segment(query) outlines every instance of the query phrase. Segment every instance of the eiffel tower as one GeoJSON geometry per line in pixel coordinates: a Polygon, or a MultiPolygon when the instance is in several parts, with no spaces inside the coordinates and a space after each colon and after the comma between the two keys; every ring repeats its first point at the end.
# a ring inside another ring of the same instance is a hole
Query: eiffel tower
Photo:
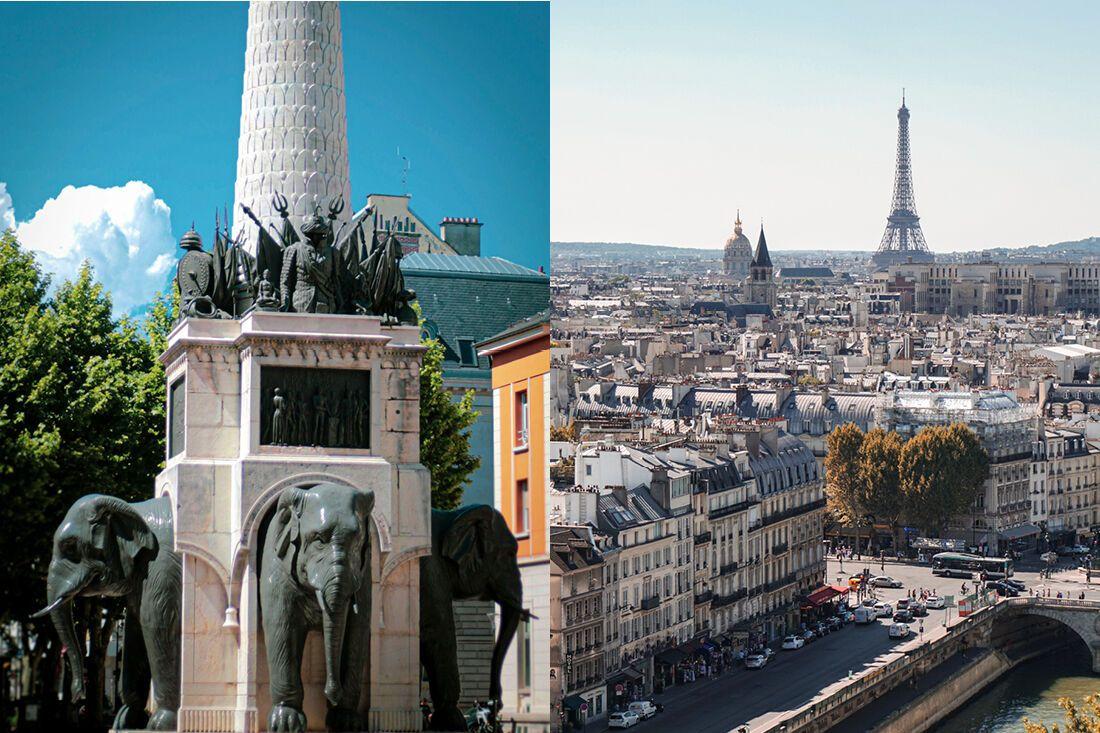
{"type": "Polygon", "coordinates": [[[873,268],[880,271],[891,265],[909,261],[926,263],[934,261],[919,224],[919,217],[916,212],[910,159],[909,126],[910,112],[906,106],[903,90],[902,103],[897,114],[899,122],[896,167],[892,208],[883,237],[876,252],[872,257],[873,268]]]}

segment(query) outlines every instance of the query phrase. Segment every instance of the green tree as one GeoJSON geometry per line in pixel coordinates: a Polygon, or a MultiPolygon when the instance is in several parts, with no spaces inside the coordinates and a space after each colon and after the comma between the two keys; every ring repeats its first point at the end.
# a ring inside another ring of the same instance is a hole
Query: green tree
{"type": "MultiPolygon", "coordinates": [[[[130,500],[151,496],[153,480],[163,461],[164,389],[155,327],[146,324],[145,334],[134,321],[113,319],[110,299],[86,264],[72,281],[62,283],[51,299],[46,296],[49,282],[12,234],[0,235],[0,524],[5,530],[0,536],[0,622],[16,621],[26,653],[36,636],[34,660],[47,672],[41,676],[43,699],[50,699],[57,652],[49,622],[28,623],[27,616],[42,605],[45,574],[50,558],[52,535],[60,518],[76,498],[90,492],[110,493],[130,500]]],[[[77,614],[82,626],[90,630],[89,718],[96,721],[103,681],[94,677],[109,634],[111,613],[96,603],[83,603],[77,614]]]]}
{"type": "Polygon", "coordinates": [[[471,453],[470,445],[471,429],[479,414],[473,408],[474,391],[468,390],[456,401],[444,386],[443,379],[444,348],[437,339],[422,338],[422,344],[427,346],[420,374],[420,459],[431,475],[431,497],[433,509],[452,509],[460,504],[465,485],[471,473],[479,467],[481,458],[471,453]]]}
{"type": "Polygon", "coordinates": [[[899,459],[900,486],[906,499],[907,513],[911,520],[928,531],[931,536],[938,536],[952,517],[967,512],[978,496],[988,473],[988,457],[975,433],[963,424],[957,423],[949,426],[936,426],[923,429],[905,444],[899,459]]]}
{"type": "Polygon", "coordinates": [[[890,525],[894,538],[894,547],[898,547],[897,529],[906,506],[900,487],[898,465],[904,442],[896,432],[888,432],[877,428],[866,433],[859,452],[859,474],[857,502],[867,514],[890,525]]]}
{"type": "Polygon", "coordinates": [[[865,512],[865,507],[860,503],[862,480],[860,470],[860,453],[864,438],[864,432],[854,423],[847,423],[834,429],[826,438],[825,477],[826,481],[825,489],[829,512],[839,521],[850,526],[858,526],[865,512]]]}

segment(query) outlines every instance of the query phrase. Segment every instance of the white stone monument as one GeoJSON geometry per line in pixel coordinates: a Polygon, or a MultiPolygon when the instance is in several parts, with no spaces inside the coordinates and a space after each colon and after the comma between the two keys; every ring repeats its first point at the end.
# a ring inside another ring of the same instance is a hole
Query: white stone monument
{"type": "Polygon", "coordinates": [[[350,195],[344,79],[339,6],[337,2],[292,2],[284,1],[251,1],[249,8],[234,211],[234,235],[243,231],[248,242],[255,241],[255,225],[241,211],[240,204],[248,205],[262,222],[278,225],[280,218],[271,201],[276,191],[286,197],[292,223],[300,231],[303,219],[319,205],[323,210],[331,200],[341,196],[347,204],[336,225],[351,218],[353,205],[350,195]]]}
{"type": "MultiPolygon", "coordinates": [[[[374,491],[371,537],[371,655],[360,707],[370,731],[415,731],[420,729],[419,594],[419,557],[430,552],[430,478],[419,460],[419,371],[423,349],[416,326],[383,326],[375,316],[321,315],[253,311],[238,320],[185,319],[174,328],[163,356],[168,386],[168,462],[156,480],[156,494],[173,497],[176,545],[183,558],[183,588],[180,731],[199,733],[251,733],[265,729],[270,706],[266,657],[257,599],[257,558],[261,528],[283,489],[295,484],[326,481],[374,491]],[[274,374],[287,374],[287,368],[318,370],[362,380],[369,395],[363,424],[369,424],[367,447],[349,448],[274,445],[261,431],[261,416],[274,374]]],[[[324,657],[319,632],[312,632],[302,665],[308,730],[325,730],[324,657]]]]}

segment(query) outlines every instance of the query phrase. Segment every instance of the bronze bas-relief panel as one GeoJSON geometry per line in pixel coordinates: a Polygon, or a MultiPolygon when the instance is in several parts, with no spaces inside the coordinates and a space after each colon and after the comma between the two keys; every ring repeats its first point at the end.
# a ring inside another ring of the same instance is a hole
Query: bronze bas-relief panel
{"type": "Polygon", "coordinates": [[[312,446],[366,449],[370,447],[370,372],[365,370],[262,366],[260,376],[261,398],[260,420],[262,445],[312,446]]]}

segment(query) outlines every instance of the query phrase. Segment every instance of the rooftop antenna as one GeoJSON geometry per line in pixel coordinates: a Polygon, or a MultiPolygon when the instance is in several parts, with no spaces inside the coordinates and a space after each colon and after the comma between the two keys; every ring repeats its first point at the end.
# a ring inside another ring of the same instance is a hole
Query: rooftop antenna
{"type": "Polygon", "coordinates": [[[408,195],[408,188],[407,184],[408,180],[408,175],[411,168],[411,163],[408,158],[408,157],[401,154],[399,145],[397,149],[397,154],[403,162],[402,177],[402,181],[403,195],[408,195]]]}
{"type": "Polygon", "coordinates": [[[903,86],[902,104],[903,108],[905,105],[905,89],[903,86]]]}

